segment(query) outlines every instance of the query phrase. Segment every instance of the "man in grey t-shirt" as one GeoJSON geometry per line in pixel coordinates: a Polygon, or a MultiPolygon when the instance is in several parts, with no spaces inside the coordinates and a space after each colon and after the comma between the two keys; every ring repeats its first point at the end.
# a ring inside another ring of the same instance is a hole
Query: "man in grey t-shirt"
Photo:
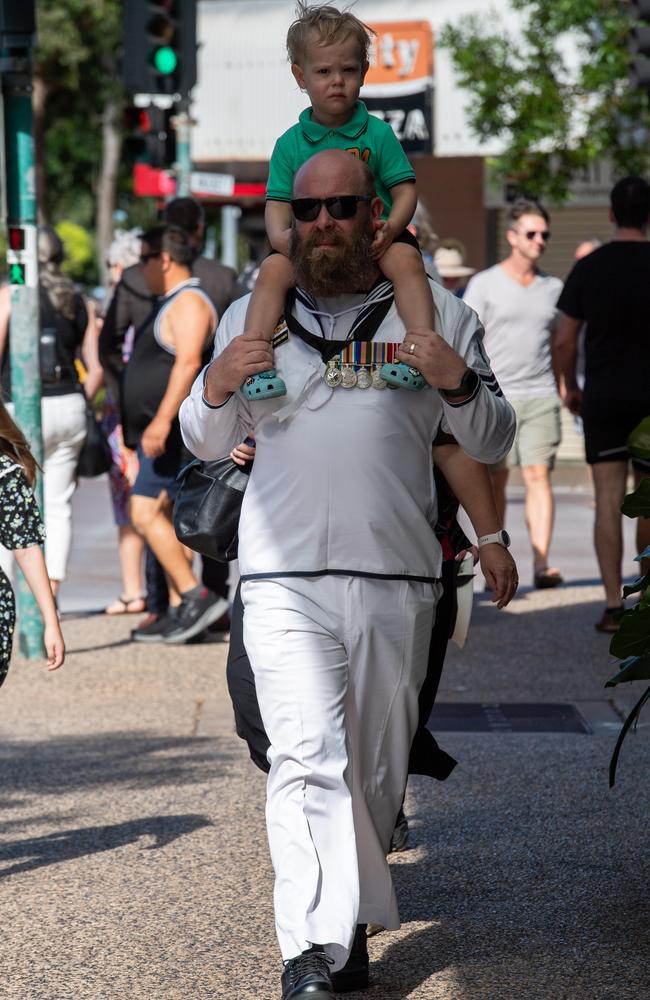
{"type": "Polygon", "coordinates": [[[506,235],[511,248],[510,255],[499,264],[474,276],[467,286],[464,301],[476,311],[485,328],[484,342],[494,372],[504,393],[515,409],[517,417],[517,432],[514,445],[506,461],[491,469],[497,505],[503,521],[505,516],[508,467],[521,466],[526,491],[525,512],[533,553],[533,578],[536,588],[556,587],[562,580],[560,572],[548,564],[554,514],[554,504],[550,475],[561,438],[560,405],[551,358],[551,341],[557,318],[556,304],[563,286],[560,279],[545,274],[536,267],[550,235],[548,214],[538,202],[520,198],[510,208],[506,235]]]}

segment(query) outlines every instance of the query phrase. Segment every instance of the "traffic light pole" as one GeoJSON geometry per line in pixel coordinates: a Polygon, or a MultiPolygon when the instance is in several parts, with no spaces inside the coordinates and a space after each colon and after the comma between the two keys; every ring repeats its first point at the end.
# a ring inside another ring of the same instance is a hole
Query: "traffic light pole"
{"type": "MultiPolygon", "coordinates": [[[[15,418],[22,430],[38,463],[42,466],[43,456],[41,421],[41,388],[39,362],[39,338],[38,275],[34,150],[32,130],[31,81],[30,65],[27,57],[20,71],[2,74],[2,91],[4,110],[7,216],[9,235],[7,258],[11,299],[11,325],[10,348],[13,399],[15,418]]],[[[17,598],[20,652],[28,659],[40,659],[43,655],[43,623],[37,604],[22,575],[18,573],[17,598]]],[[[39,475],[37,482],[37,497],[41,511],[43,507],[42,481],[39,475]]]]}
{"type": "Polygon", "coordinates": [[[192,170],[191,151],[191,128],[195,124],[186,110],[182,110],[171,120],[176,134],[176,162],[174,166],[177,186],[176,191],[177,196],[189,196],[191,192],[191,174],[192,170]]]}

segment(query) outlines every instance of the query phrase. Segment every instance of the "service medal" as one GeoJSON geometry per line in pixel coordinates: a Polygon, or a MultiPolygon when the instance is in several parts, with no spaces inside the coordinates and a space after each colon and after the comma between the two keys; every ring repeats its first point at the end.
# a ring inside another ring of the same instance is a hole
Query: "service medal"
{"type": "Polygon", "coordinates": [[[375,370],[372,375],[372,380],[371,378],[373,388],[378,389],[384,389],[388,386],[386,382],[381,376],[379,370],[375,370]]]}
{"type": "Polygon", "coordinates": [[[345,367],[342,372],[341,385],[344,388],[354,388],[357,384],[357,374],[352,367],[345,367]]]}
{"type": "Polygon", "coordinates": [[[357,388],[362,389],[366,389],[372,385],[373,381],[372,377],[370,373],[366,368],[361,368],[357,373],[357,388]]]}
{"type": "Polygon", "coordinates": [[[343,376],[341,371],[335,364],[329,364],[324,375],[324,379],[328,386],[335,388],[342,384],[343,376]]]}

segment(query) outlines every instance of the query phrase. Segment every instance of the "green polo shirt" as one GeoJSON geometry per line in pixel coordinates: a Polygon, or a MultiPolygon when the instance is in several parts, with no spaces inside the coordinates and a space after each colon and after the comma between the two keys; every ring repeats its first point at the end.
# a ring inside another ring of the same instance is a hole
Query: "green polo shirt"
{"type": "Polygon", "coordinates": [[[367,163],[374,177],[377,194],[384,204],[383,219],[388,216],[392,207],[390,188],[402,182],[415,182],[415,173],[390,125],[370,114],[362,101],[358,101],[348,122],[332,130],[312,120],[310,108],[304,110],[299,117],[299,121],[278,139],[271,158],[266,196],[268,200],[287,202],[291,200],[294,175],[300,166],[314,154],[329,149],[341,149],[359,157],[367,163]]]}

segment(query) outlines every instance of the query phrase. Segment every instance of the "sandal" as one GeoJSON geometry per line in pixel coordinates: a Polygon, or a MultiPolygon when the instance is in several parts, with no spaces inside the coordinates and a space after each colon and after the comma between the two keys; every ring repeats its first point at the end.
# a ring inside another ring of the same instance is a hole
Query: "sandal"
{"type": "Polygon", "coordinates": [[[121,595],[111,604],[104,609],[104,614],[111,616],[117,616],[127,614],[142,614],[146,609],[144,595],[140,594],[130,598],[126,595],[121,595]]]}
{"type": "Polygon", "coordinates": [[[550,589],[556,587],[564,582],[563,577],[558,569],[546,567],[535,571],[534,576],[534,587],[537,589],[550,589]]]}

